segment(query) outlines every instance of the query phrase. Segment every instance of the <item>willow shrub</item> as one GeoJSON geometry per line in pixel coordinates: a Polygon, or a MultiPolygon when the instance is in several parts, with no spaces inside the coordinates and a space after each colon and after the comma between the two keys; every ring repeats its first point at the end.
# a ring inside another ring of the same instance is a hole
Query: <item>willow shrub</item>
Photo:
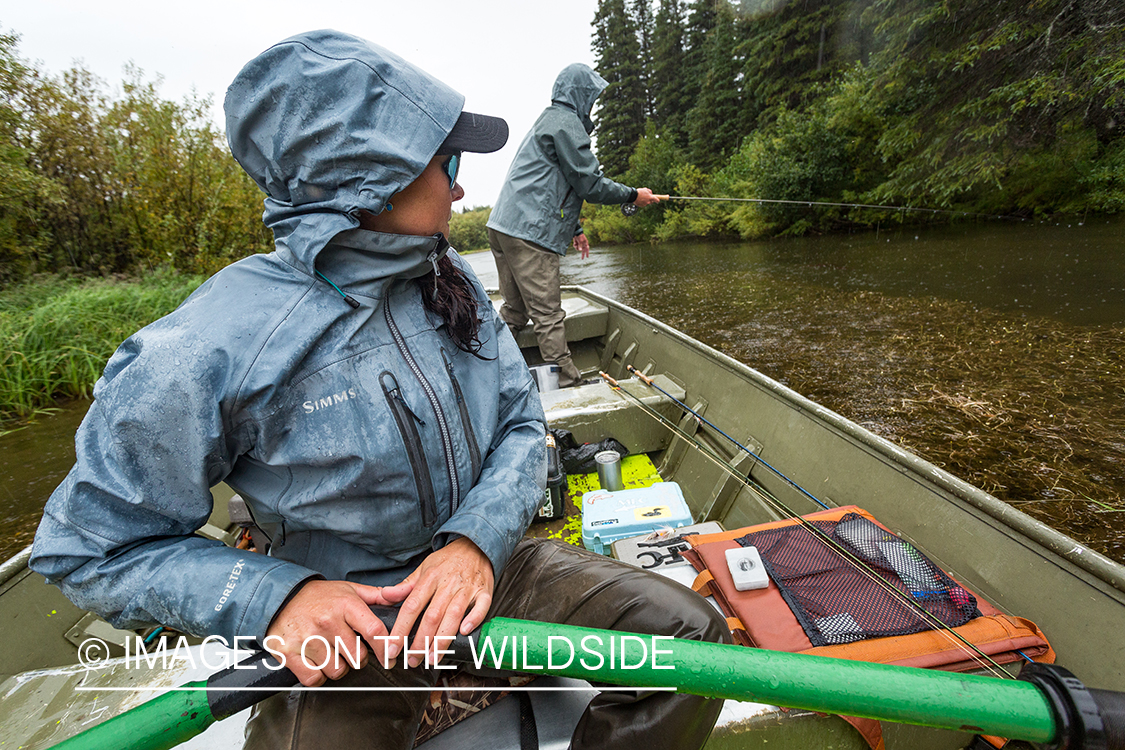
{"type": "Polygon", "coordinates": [[[1120,139],[1110,146],[1104,148],[1104,152],[1099,160],[1093,163],[1083,178],[1085,186],[1089,191],[1091,208],[1096,211],[1110,213],[1125,211],[1125,139],[1120,139]]]}
{"type": "Polygon", "coordinates": [[[491,212],[491,207],[475,207],[459,213],[453,213],[450,220],[450,231],[449,242],[460,253],[472,252],[489,249],[486,224],[491,212]]]}
{"type": "Polygon", "coordinates": [[[99,280],[86,282],[51,280],[34,282],[9,289],[0,294],[0,420],[27,416],[58,399],[89,396],[108,359],[123,340],[140,328],[175,309],[203,281],[203,277],[161,273],[140,281],[99,280]]]}
{"type": "MultiPolygon", "coordinates": [[[[619,180],[627,185],[648,188],[657,194],[698,194],[690,191],[685,193],[680,188],[679,177],[687,164],[685,155],[676,145],[668,130],[659,131],[650,123],[629,160],[629,168],[619,180]]],[[[632,217],[625,217],[618,205],[601,206],[586,204],[583,210],[583,228],[592,243],[628,243],[654,239],[670,212],[676,210],[676,203],[663,202],[639,209],[632,217]]]]}

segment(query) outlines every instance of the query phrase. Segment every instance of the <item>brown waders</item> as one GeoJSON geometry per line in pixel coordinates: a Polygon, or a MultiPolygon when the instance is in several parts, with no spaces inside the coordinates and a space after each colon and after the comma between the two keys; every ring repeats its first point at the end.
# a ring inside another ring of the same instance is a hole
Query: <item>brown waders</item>
{"type": "MultiPolygon", "coordinates": [[[[495,588],[490,615],[718,642],[731,642],[726,622],[702,597],[678,583],[627,564],[556,541],[525,539],[518,544],[495,588]]],[[[374,748],[390,750],[410,750],[430,692],[420,691],[297,691],[272,697],[258,705],[247,727],[247,749],[374,748]]],[[[722,701],[663,691],[606,689],[593,699],[580,719],[571,739],[572,749],[627,750],[694,750],[705,742],[721,709],[722,701]]],[[[437,671],[418,668],[383,670],[373,658],[363,670],[349,672],[336,686],[433,686],[439,677],[437,671]]]]}
{"type": "Polygon", "coordinates": [[[504,299],[499,314],[515,335],[530,320],[533,324],[541,356],[545,362],[559,365],[559,387],[575,385],[581,381],[581,376],[573,362],[566,340],[559,276],[560,256],[553,251],[489,228],[488,237],[497,268],[499,288],[504,299]]]}

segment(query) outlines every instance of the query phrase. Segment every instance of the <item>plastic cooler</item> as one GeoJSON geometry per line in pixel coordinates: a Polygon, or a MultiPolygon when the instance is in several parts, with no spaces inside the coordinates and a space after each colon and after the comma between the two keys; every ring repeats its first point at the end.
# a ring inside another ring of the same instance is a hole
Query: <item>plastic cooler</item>
{"type": "Polygon", "coordinates": [[[609,554],[610,547],[614,541],[647,533],[660,528],[675,528],[692,524],[692,518],[679,485],[674,482],[659,482],[647,487],[610,492],[605,490],[595,490],[585,493],[582,498],[582,533],[583,543],[586,548],[600,554],[609,554]]]}

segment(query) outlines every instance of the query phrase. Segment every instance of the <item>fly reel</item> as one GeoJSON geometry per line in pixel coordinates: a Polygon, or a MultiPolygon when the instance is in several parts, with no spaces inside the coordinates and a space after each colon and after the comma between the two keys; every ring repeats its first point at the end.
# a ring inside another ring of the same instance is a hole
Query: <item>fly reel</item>
{"type": "Polygon", "coordinates": [[[624,216],[630,217],[636,214],[638,210],[638,206],[634,203],[622,203],[621,206],[621,210],[624,216]]]}

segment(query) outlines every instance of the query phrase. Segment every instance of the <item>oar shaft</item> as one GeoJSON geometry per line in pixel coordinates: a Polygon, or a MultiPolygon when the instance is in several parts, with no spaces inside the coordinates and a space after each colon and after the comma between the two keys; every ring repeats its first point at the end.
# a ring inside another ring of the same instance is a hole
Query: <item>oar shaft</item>
{"type": "MultiPolygon", "coordinates": [[[[1124,736],[1125,696],[1107,691],[1083,691],[1079,698],[1082,715],[1075,719],[1074,699],[1064,697],[1066,679],[1050,673],[1034,683],[763,650],[728,645],[495,617],[484,625],[473,641],[460,636],[452,647],[459,661],[541,675],[552,674],[635,688],[669,688],[706,697],[761,702],[775,705],[1026,740],[1035,743],[1055,742],[1060,736],[1073,743],[1093,732],[1099,738],[1124,736]],[[1038,683],[1053,685],[1049,699],[1038,683]],[[1061,728],[1054,716],[1066,716],[1061,728]]],[[[167,750],[205,730],[211,723],[268,696],[271,692],[240,690],[240,686],[266,686],[272,691],[297,682],[289,670],[268,670],[263,654],[247,661],[257,662],[258,670],[245,670],[246,661],[203,682],[188,683],[54,746],[53,750],[167,750]],[[215,700],[216,682],[240,697],[231,701],[215,700]]],[[[1125,743],[1114,739],[1097,747],[1125,748],[1125,743]]]]}
{"type": "Polygon", "coordinates": [[[496,618],[483,626],[477,649],[488,639],[495,650],[507,638],[508,652],[517,654],[515,667],[542,666],[545,673],[641,688],[674,687],[681,692],[716,698],[755,701],[782,706],[1042,742],[1055,738],[1056,728],[1050,704],[1036,686],[1027,682],[779,652],[680,639],[653,639],[649,636],[627,636],[589,628],[496,618]],[[612,656],[619,668],[609,669],[612,656]]]}
{"type": "Polygon", "coordinates": [[[185,683],[179,689],[165,693],[53,746],[51,750],[167,750],[199,734],[216,721],[209,705],[205,681],[185,683]]]}

